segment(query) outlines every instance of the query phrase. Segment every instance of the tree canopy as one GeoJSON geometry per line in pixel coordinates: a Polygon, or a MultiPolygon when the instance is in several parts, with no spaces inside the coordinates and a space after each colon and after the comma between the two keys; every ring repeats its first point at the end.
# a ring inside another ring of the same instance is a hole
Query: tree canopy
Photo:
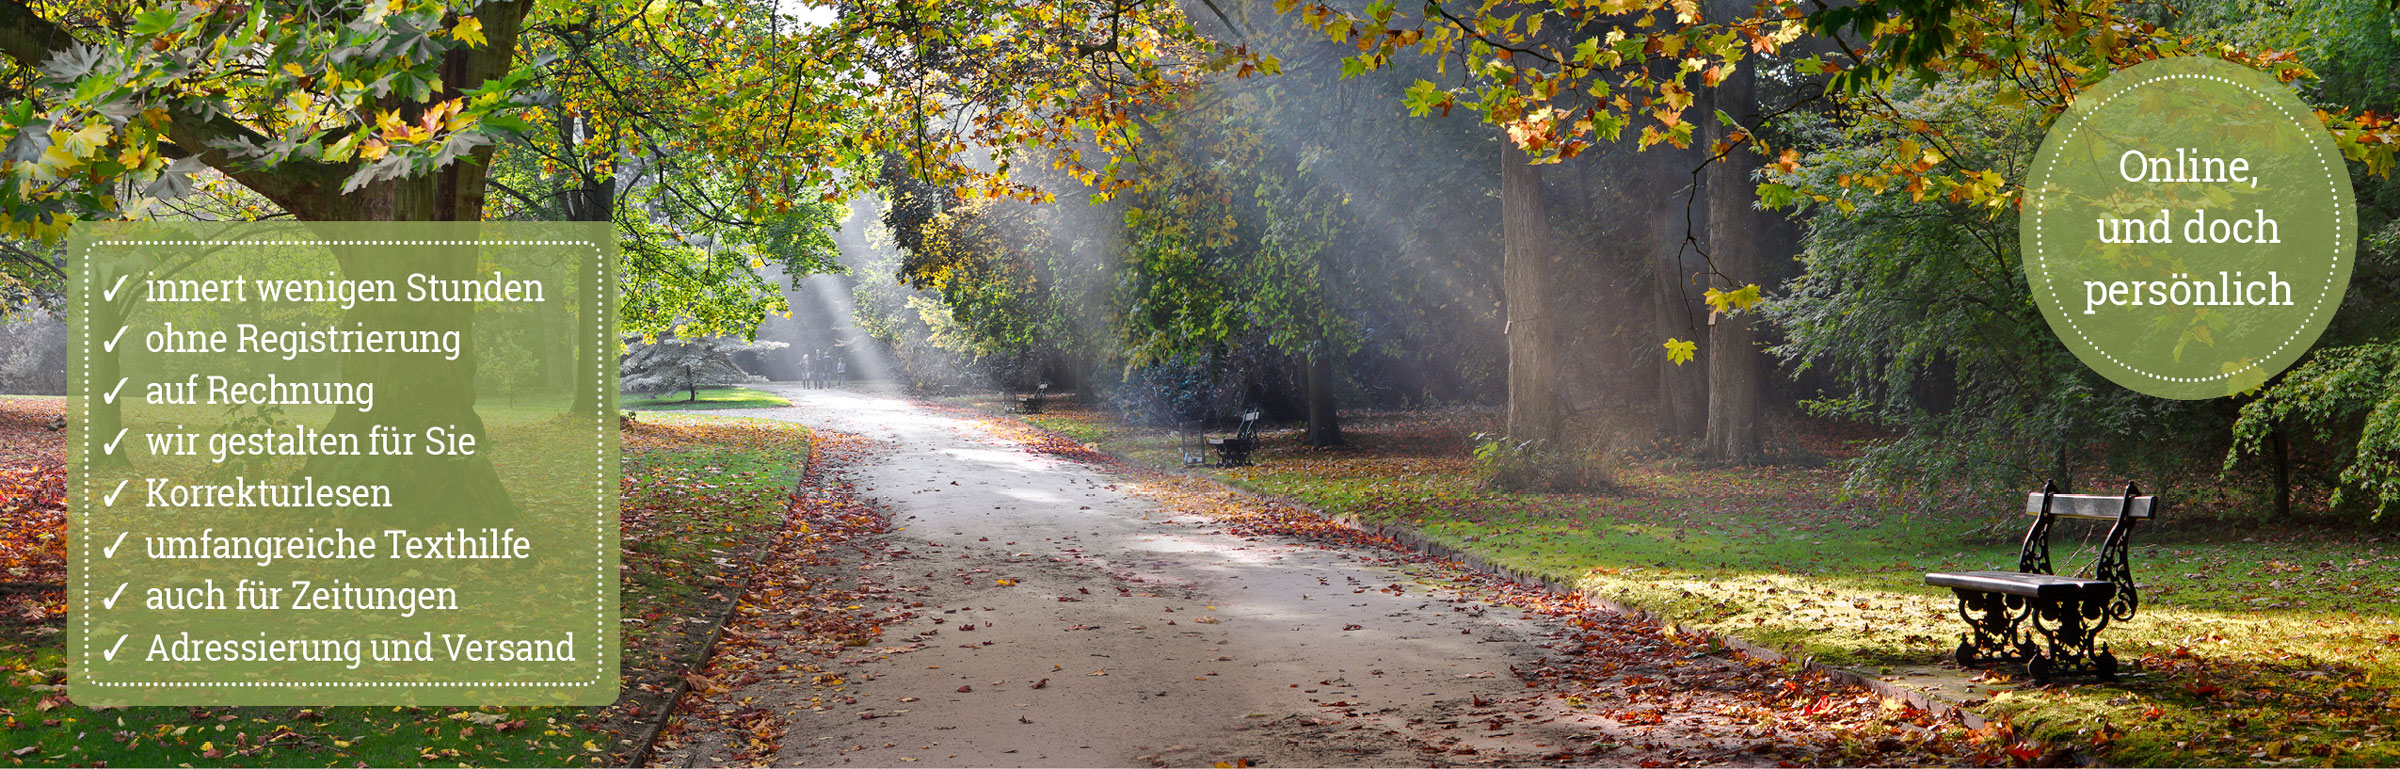
{"type": "MultiPolygon", "coordinates": [[[[1475,3],[1173,3],[1156,0],[852,0],[838,3],[494,0],[182,0],[134,3],[0,0],[0,83],[12,96],[0,128],[0,299],[20,308],[52,300],[66,268],[53,249],[73,221],[143,217],[607,220],[623,241],[626,329],[647,334],[742,335],[787,306],[765,271],[796,276],[867,266],[863,326],[1026,376],[1091,375],[1210,391],[1223,401],[1312,388],[1357,404],[1468,397],[1524,349],[1566,350],[1565,392],[1632,388],[1662,400],[1742,389],[1630,372],[1702,362],[1723,386],[1763,376],[1737,365],[1764,348],[1785,371],[1782,400],[1901,430],[1868,464],[1885,481],[2069,471],[2068,451],[2045,457],[2010,436],[2084,434],[2127,446],[2142,423],[2169,418],[2233,464],[2299,436],[2339,449],[2344,504],[2395,505],[2386,377],[2395,150],[2392,8],[2375,0],[2133,2],[1553,0],[1475,3]],[[2071,364],[2024,299],[2013,230],[2025,162],[2042,131],[2082,89],[2137,62],[2187,54],[2215,57],[2270,73],[2311,101],[2350,162],[2367,220],[2358,289],[2311,360],[2228,407],[2161,403],[2112,388],[2071,364]],[[1493,202],[1547,221],[1513,251],[1493,202]],[[1500,308],[1547,297],[1564,310],[1534,322],[1500,308]],[[1502,266],[1550,275],[1507,296],[1502,266]],[[1327,386],[1297,372],[1329,361],[1349,367],[1327,386]],[[1533,346],[1491,344],[1525,319],[1533,346]],[[1502,165],[1550,168],[1503,185],[1502,165]],[[1737,236],[1787,226],[1793,242],[1737,236]],[[884,238],[894,250],[844,261],[884,238]]],[[[2169,461],[2167,450],[2102,462],[2169,461]]]]}

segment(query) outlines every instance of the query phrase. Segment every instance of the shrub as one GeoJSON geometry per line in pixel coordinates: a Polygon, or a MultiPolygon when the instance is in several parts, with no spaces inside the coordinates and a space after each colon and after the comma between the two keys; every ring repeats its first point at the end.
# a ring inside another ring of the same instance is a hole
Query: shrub
{"type": "Polygon", "coordinates": [[[1494,490],[1547,492],[1612,491],[1617,489],[1614,454],[1603,446],[1576,448],[1551,448],[1537,441],[1519,441],[1493,433],[1478,433],[1471,436],[1473,467],[1481,489],[1494,490]]]}

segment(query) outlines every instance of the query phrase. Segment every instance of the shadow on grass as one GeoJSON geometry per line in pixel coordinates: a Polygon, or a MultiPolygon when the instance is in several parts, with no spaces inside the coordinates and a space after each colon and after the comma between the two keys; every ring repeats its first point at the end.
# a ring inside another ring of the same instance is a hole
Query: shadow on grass
{"type": "Polygon", "coordinates": [[[745,387],[704,387],[699,390],[696,398],[689,392],[650,394],[625,394],[620,397],[620,408],[631,410],[699,410],[790,407],[790,401],[778,395],[745,387]]]}

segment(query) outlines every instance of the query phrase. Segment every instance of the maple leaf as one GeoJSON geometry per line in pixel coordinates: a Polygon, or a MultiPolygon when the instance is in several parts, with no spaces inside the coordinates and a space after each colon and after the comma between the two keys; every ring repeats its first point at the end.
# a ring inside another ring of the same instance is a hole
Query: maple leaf
{"type": "Polygon", "coordinates": [[[1782,173],[1789,173],[1796,172],[1800,167],[1800,156],[1797,150],[1786,147],[1772,166],[1775,170],[1782,173]]]}
{"type": "Polygon", "coordinates": [[[1671,338],[1662,345],[1667,350],[1667,356],[1669,361],[1679,366],[1695,358],[1697,344],[1694,342],[1671,338]]]}
{"type": "Polygon", "coordinates": [[[474,47],[485,47],[488,43],[487,39],[482,30],[482,24],[480,20],[472,16],[461,16],[450,32],[451,36],[474,47]]]}
{"type": "Polygon", "coordinates": [[[1761,288],[1755,284],[1749,284],[1735,291],[1727,292],[1712,288],[1707,290],[1704,296],[1706,303],[1717,313],[1729,313],[1747,310],[1761,302],[1761,288]]]}

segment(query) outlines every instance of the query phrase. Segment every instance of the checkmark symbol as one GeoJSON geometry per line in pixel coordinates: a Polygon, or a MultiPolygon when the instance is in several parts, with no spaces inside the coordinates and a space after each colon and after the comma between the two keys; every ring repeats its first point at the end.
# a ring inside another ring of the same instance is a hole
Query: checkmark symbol
{"type": "Polygon", "coordinates": [[[117,396],[129,381],[129,378],[121,378],[119,383],[111,391],[104,395],[104,402],[113,404],[117,396]]]}
{"type": "Polygon", "coordinates": [[[115,295],[123,286],[131,275],[122,275],[113,287],[103,292],[103,299],[109,301],[113,301],[115,295]]]}
{"type": "Polygon", "coordinates": [[[128,532],[121,532],[120,535],[114,543],[103,550],[104,558],[113,558],[114,553],[130,533],[128,532]]]}
{"type": "Polygon", "coordinates": [[[113,352],[119,340],[128,328],[121,327],[114,337],[104,344],[104,351],[113,352]]]}
{"type": "Polygon", "coordinates": [[[120,586],[114,594],[103,602],[103,609],[113,609],[113,606],[117,599],[126,589],[128,583],[121,583],[120,586]]]}
{"type": "Polygon", "coordinates": [[[115,501],[129,483],[129,480],[121,480],[115,489],[104,496],[104,505],[113,506],[115,501]]]}
{"type": "Polygon", "coordinates": [[[114,655],[128,637],[121,634],[117,642],[108,651],[104,653],[104,659],[113,661],[114,655]]]}
{"type": "Polygon", "coordinates": [[[104,445],[104,454],[113,454],[125,435],[129,432],[129,428],[121,428],[116,437],[104,445]]]}

